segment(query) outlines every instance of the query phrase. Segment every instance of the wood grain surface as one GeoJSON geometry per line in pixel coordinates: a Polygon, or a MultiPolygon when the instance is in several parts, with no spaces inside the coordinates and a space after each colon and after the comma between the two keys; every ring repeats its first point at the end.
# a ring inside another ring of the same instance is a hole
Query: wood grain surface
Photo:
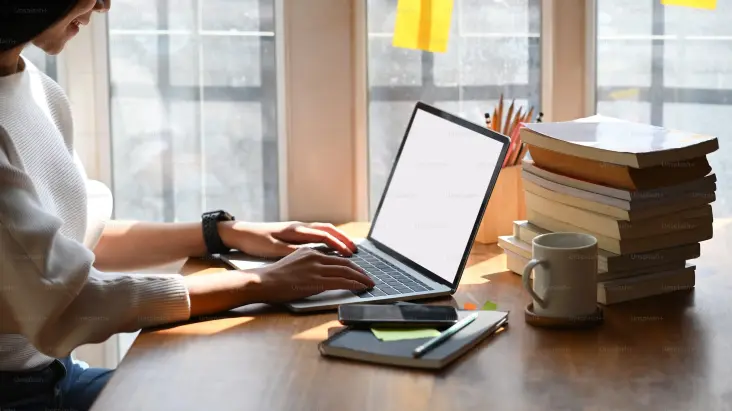
{"type": "MultiPolygon", "coordinates": [[[[605,323],[595,330],[559,331],[534,328],[524,323],[524,308],[530,300],[520,285],[520,277],[505,270],[505,258],[496,246],[476,245],[458,293],[438,303],[461,307],[470,302],[480,307],[486,300],[494,301],[500,310],[510,310],[510,326],[442,372],[415,371],[321,358],[316,346],[338,325],[334,312],[311,315],[293,315],[278,307],[250,306],[197,323],[142,333],[93,408],[99,411],[134,410],[222,410],[254,411],[297,410],[340,411],[347,410],[402,411],[406,410],[463,411],[491,410],[510,411],[533,410],[732,410],[732,321],[729,316],[732,305],[732,281],[729,274],[729,239],[726,222],[716,222],[715,239],[704,243],[698,265],[696,289],[605,308],[605,323]]],[[[216,269],[198,261],[188,261],[184,274],[204,275],[216,269]]],[[[350,235],[364,235],[368,226],[356,223],[345,226],[350,235]]]]}

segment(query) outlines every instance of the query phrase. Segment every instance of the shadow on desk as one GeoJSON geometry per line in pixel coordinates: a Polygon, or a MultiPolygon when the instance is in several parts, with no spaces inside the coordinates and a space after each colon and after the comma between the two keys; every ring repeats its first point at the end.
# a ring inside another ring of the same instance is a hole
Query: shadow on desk
{"type": "MultiPolygon", "coordinates": [[[[326,317],[331,320],[327,324],[333,323],[332,319],[337,310],[331,310],[306,313],[294,313],[279,305],[257,304],[252,304],[231,311],[196,317],[188,321],[151,328],[142,331],[141,336],[151,334],[159,334],[164,335],[168,338],[174,338],[175,336],[210,335],[228,332],[238,332],[245,331],[244,328],[256,328],[261,321],[267,321],[266,327],[276,327],[280,323],[296,323],[301,322],[310,323],[314,320],[326,317]]],[[[451,306],[459,310],[457,302],[453,297],[442,297],[413,301],[417,303],[451,306]]],[[[326,339],[329,335],[327,329],[323,329],[322,339],[326,339]]],[[[315,337],[315,332],[308,334],[315,337]]]]}

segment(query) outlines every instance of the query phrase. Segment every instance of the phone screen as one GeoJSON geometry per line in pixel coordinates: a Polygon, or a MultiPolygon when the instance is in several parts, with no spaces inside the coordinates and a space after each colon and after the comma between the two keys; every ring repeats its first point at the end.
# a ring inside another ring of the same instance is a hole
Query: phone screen
{"type": "Polygon", "coordinates": [[[414,323],[447,324],[454,323],[458,318],[457,312],[453,307],[439,306],[411,305],[383,305],[354,304],[350,305],[344,305],[339,307],[339,319],[345,323],[414,323]]]}

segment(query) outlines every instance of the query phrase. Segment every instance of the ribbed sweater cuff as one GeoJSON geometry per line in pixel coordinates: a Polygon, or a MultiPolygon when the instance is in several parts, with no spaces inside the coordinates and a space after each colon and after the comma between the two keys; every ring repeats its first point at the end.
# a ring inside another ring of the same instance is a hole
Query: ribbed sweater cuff
{"type": "Polygon", "coordinates": [[[136,320],[136,326],[140,328],[146,328],[174,322],[185,321],[190,318],[190,298],[182,275],[156,275],[154,276],[145,276],[145,285],[136,296],[137,300],[133,305],[134,312],[138,313],[136,320]]]}

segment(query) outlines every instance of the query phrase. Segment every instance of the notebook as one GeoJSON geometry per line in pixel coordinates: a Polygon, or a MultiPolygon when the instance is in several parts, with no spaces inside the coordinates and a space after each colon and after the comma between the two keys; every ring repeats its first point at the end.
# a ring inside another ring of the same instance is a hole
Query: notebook
{"type": "Polygon", "coordinates": [[[636,168],[659,166],[665,163],[686,160],[704,156],[717,150],[719,146],[716,137],[636,123],[608,121],[606,117],[593,120],[527,124],[521,130],[521,138],[527,145],[582,158],[636,168]]]}
{"type": "Polygon", "coordinates": [[[707,221],[692,221],[688,224],[696,227],[649,237],[629,239],[617,239],[602,235],[593,231],[558,220],[527,207],[526,214],[527,220],[534,225],[551,232],[575,232],[593,235],[597,239],[599,248],[615,254],[634,254],[650,252],[678,246],[706,241],[713,237],[713,227],[707,217],[703,217],[707,221]]]}
{"type": "MultiPolygon", "coordinates": [[[[432,338],[424,338],[394,341],[382,341],[377,338],[370,329],[362,329],[349,327],[332,336],[319,344],[320,353],[324,356],[396,366],[437,370],[443,368],[464,354],[508,323],[508,313],[500,311],[480,311],[477,319],[453,336],[420,358],[413,358],[412,351],[432,338]]],[[[460,320],[477,311],[458,311],[460,320]]]]}
{"type": "MultiPolygon", "coordinates": [[[[613,273],[638,270],[663,264],[680,263],[698,258],[701,254],[701,245],[697,242],[674,247],[634,254],[617,254],[598,248],[597,266],[600,273],[613,273]]],[[[502,236],[498,238],[498,245],[530,260],[532,252],[531,246],[533,238],[550,232],[526,221],[513,221],[513,236],[502,236]],[[520,250],[521,246],[526,248],[520,250]]]]}
{"type": "Polygon", "coordinates": [[[542,197],[582,209],[614,217],[620,220],[638,220],[671,214],[679,211],[697,207],[714,202],[716,198],[715,192],[716,184],[712,183],[710,188],[707,192],[697,191],[686,192],[679,195],[660,195],[655,199],[650,199],[646,201],[628,201],[575,188],[547,180],[524,170],[522,174],[522,182],[525,190],[542,197]]]}
{"type": "Polygon", "coordinates": [[[620,189],[631,190],[648,190],[671,186],[693,181],[702,178],[710,173],[712,169],[707,157],[703,156],[681,161],[673,161],[665,162],[660,165],[643,168],[636,168],[570,155],[528,144],[528,149],[536,166],[556,174],[564,175],[572,178],[620,189]]]}
{"type": "MultiPolygon", "coordinates": [[[[716,183],[717,179],[715,174],[709,174],[702,178],[684,183],[648,190],[633,190],[619,189],[589,182],[546,170],[537,166],[533,160],[524,159],[522,163],[522,178],[533,177],[532,181],[536,183],[545,182],[550,182],[567,190],[572,189],[585,191],[589,193],[615,198],[628,202],[632,205],[641,204],[645,202],[657,202],[672,198],[679,198],[701,196],[716,190],[716,183]]],[[[569,194],[576,195],[576,191],[564,191],[569,194]]]]}
{"type": "Polygon", "coordinates": [[[553,219],[585,229],[595,233],[619,240],[624,240],[649,237],[667,234],[685,230],[690,230],[704,227],[713,223],[713,211],[711,205],[706,204],[696,208],[678,211],[672,214],[657,216],[645,219],[632,221],[625,221],[609,216],[571,206],[536,195],[530,192],[524,192],[525,200],[527,210],[530,209],[552,217],[553,219]]]}

